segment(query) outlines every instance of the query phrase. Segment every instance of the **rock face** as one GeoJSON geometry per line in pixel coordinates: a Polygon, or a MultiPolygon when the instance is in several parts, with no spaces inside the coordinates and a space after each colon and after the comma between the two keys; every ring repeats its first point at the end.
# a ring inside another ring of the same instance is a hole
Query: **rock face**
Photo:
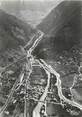
{"type": "Polygon", "coordinates": [[[19,45],[20,45],[24,46],[26,41],[27,43],[30,39],[31,34],[35,33],[35,30],[33,29],[27,24],[18,19],[14,16],[8,14],[1,10],[0,11],[0,49],[1,51],[9,48],[15,48],[19,45]]]}

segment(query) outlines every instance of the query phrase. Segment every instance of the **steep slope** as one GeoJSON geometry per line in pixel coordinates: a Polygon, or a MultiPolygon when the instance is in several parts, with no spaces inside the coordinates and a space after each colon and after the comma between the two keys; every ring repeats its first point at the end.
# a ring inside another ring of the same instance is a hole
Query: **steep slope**
{"type": "Polygon", "coordinates": [[[71,19],[77,15],[78,17],[78,13],[81,13],[82,2],[78,1],[64,1],[62,2],[48,14],[48,16],[43,19],[43,20],[37,27],[41,30],[47,34],[56,35],[56,34],[60,29],[61,31],[61,27],[62,28],[69,22],[70,22],[71,19]]]}
{"type": "Polygon", "coordinates": [[[81,14],[82,2],[76,1],[65,1],[61,3],[60,3],[57,7],[53,9],[49,15],[44,19],[42,23],[41,23],[36,27],[38,28],[44,32],[45,33],[45,37],[44,38],[36,49],[36,50],[40,57],[46,56],[46,58],[51,57],[49,58],[54,58],[55,56],[56,51],[61,52],[64,50],[68,50],[72,48],[74,45],[78,45],[80,41],[81,37],[81,14]],[[43,52],[44,54],[44,55],[42,54],[43,52]]]}
{"type": "Polygon", "coordinates": [[[8,14],[1,10],[0,11],[0,50],[4,50],[10,48],[14,48],[18,46],[19,45],[25,45],[25,42],[28,42],[30,39],[31,34],[35,33],[35,30],[30,27],[29,25],[18,19],[14,16],[8,14]]]}

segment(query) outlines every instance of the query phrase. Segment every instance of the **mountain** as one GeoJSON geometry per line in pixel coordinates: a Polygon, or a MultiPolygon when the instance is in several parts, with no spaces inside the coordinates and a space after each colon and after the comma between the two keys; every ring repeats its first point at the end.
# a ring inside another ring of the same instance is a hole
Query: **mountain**
{"type": "Polygon", "coordinates": [[[33,30],[31,26],[26,23],[25,23],[22,21],[18,19],[14,16],[10,15],[5,12],[1,10],[0,11],[0,48],[1,52],[3,50],[5,50],[9,48],[15,48],[20,45],[24,46],[26,42],[28,42],[30,40],[30,36],[36,32],[34,28],[33,30]]]}
{"type": "Polygon", "coordinates": [[[64,1],[62,2],[49,13],[48,16],[43,19],[43,21],[36,27],[45,33],[45,37],[44,38],[36,49],[36,50],[38,54],[38,56],[42,57],[43,56],[41,55],[46,56],[46,58],[50,57],[54,58],[54,53],[55,55],[56,51],[61,52],[64,50],[68,50],[72,48],[74,45],[78,45],[80,41],[81,37],[81,14],[82,2],[78,1],[64,1]],[[44,55],[41,53],[45,53],[44,55]]]}
{"type": "Polygon", "coordinates": [[[80,20],[78,19],[77,19],[79,15],[79,19],[81,16],[81,12],[82,2],[78,1],[64,1],[62,2],[49,13],[37,27],[41,30],[47,34],[56,35],[57,32],[66,25],[67,25],[68,22],[72,22],[73,24],[72,20],[73,22],[75,17],[75,22],[80,23],[76,21],[80,20]],[[76,17],[77,15],[77,18],[76,17]]]}

